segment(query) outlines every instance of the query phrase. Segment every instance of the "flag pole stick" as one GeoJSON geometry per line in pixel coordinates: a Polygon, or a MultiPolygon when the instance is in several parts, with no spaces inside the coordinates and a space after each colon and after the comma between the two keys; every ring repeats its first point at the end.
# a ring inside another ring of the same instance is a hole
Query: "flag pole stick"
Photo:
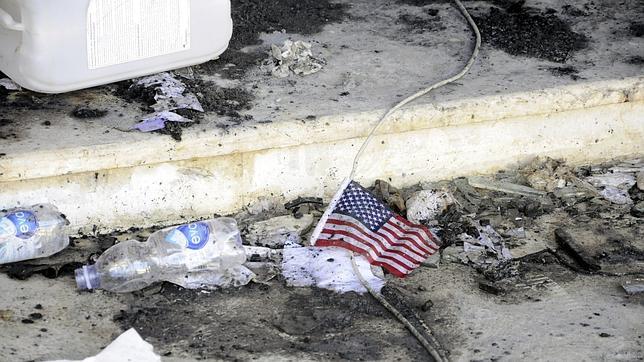
{"type": "Polygon", "coordinates": [[[344,191],[347,187],[351,181],[351,179],[347,177],[341,184],[338,190],[329,204],[323,215],[316,226],[316,227],[311,235],[310,241],[310,245],[315,245],[317,240],[325,225],[331,213],[332,213],[340,199],[344,191]]]}
{"type": "MultiPolygon", "coordinates": [[[[355,156],[349,177],[342,185],[317,227],[312,237],[312,245],[319,235],[330,214],[335,207],[339,198],[350,181],[355,175],[360,158],[372,140],[377,130],[384,122],[388,117],[407,104],[417,99],[435,89],[455,81],[467,74],[474,63],[479,51],[481,44],[481,34],[476,24],[460,0],[454,0],[455,3],[459,10],[465,18],[475,34],[476,40],[474,49],[468,61],[459,73],[449,78],[433,84],[426,88],[406,98],[388,110],[378,121],[371,130],[355,156]]],[[[449,359],[439,347],[440,352],[430,344],[428,340],[411,324],[407,318],[403,315],[380,294],[373,290],[364,278],[356,264],[353,253],[349,252],[351,255],[351,260],[354,272],[357,276],[362,284],[369,292],[372,296],[376,299],[387,309],[413,334],[436,362],[445,361],[449,359]]],[[[440,346],[427,326],[423,324],[434,344],[440,346]]]]}
{"type": "MultiPolygon", "coordinates": [[[[354,272],[357,276],[361,283],[374,298],[376,299],[400,321],[412,334],[416,338],[432,357],[437,362],[447,361],[447,357],[430,343],[411,323],[406,317],[385,299],[383,295],[376,292],[363,277],[355,261],[355,255],[349,251],[351,257],[351,261],[354,272]]],[[[439,346],[438,342],[431,335],[431,331],[427,328],[432,341],[438,346],[439,346]]]]}
{"type": "Polygon", "coordinates": [[[447,79],[437,82],[422,90],[417,92],[401,101],[388,110],[377,122],[370,131],[366,139],[361,146],[354,158],[349,178],[352,180],[356,172],[361,157],[373,138],[375,133],[388,117],[409,103],[425,95],[433,90],[453,82],[461,78],[468,73],[478,55],[481,44],[481,36],[478,28],[474,21],[466,9],[459,0],[454,0],[461,13],[466,19],[476,36],[476,41],[474,49],[468,61],[459,73],[447,79]]]}

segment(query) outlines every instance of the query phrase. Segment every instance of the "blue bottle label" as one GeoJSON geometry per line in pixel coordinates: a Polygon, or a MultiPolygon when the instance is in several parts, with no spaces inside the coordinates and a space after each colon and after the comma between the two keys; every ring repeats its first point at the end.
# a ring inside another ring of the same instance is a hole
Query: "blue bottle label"
{"type": "Polygon", "coordinates": [[[38,228],[38,222],[33,212],[27,211],[18,211],[5,215],[8,220],[12,222],[15,227],[15,237],[22,239],[28,239],[33,236],[36,232],[38,228]]]}
{"type": "Polygon", "coordinates": [[[202,248],[208,243],[210,231],[207,224],[202,222],[197,222],[179,226],[166,235],[166,241],[176,244],[184,246],[190,249],[197,250],[202,248]]]}

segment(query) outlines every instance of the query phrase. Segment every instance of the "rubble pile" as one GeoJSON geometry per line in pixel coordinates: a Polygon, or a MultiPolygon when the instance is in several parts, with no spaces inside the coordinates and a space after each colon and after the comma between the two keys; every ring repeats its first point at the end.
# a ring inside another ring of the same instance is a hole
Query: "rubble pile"
{"type": "MultiPolygon", "coordinates": [[[[370,190],[374,197],[413,222],[419,223],[439,236],[442,242],[439,252],[426,259],[409,279],[413,285],[414,275],[439,272],[441,268],[475,275],[472,290],[492,298],[538,300],[559,287],[547,272],[557,267],[567,279],[579,274],[609,276],[626,298],[641,296],[644,265],[643,181],[644,161],[634,160],[589,166],[571,167],[561,160],[538,158],[514,171],[501,171],[491,176],[461,177],[446,181],[422,183],[413,187],[399,189],[382,180],[376,181],[370,190]]],[[[178,265],[182,268],[176,278],[169,274],[159,283],[130,284],[112,289],[123,295],[133,295],[137,301],[113,318],[124,330],[133,326],[144,335],[169,343],[178,343],[186,317],[191,322],[190,333],[199,333],[199,323],[204,318],[215,326],[222,322],[215,316],[199,314],[213,303],[210,293],[222,297],[237,289],[258,296],[257,309],[261,315],[261,296],[267,293],[286,300],[309,289],[333,301],[322,309],[335,320],[354,313],[375,318],[382,317],[365,298],[359,304],[352,297],[367,292],[367,285],[399,307],[407,319],[423,323],[418,313],[442,314],[429,299],[418,301],[405,285],[362,255],[352,255],[342,248],[312,246],[311,235],[327,207],[320,198],[301,197],[283,204],[272,199],[263,199],[230,218],[231,234],[217,226],[219,237],[228,240],[229,252],[213,249],[215,258],[203,265],[198,261],[211,255],[204,249],[194,256],[178,253],[165,245],[159,249],[170,256],[168,274],[178,265]],[[172,335],[158,334],[159,326],[174,322],[172,335]],[[349,300],[355,303],[348,312],[335,309],[349,300]],[[222,266],[216,255],[228,255],[230,266],[222,266]],[[164,312],[159,315],[158,304],[163,304],[164,312]],[[186,260],[174,265],[181,257],[186,260]]],[[[85,264],[101,264],[101,255],[117,255],[116,250],[143,244],[152,249],[164,242],[196,248],[208,234],[200,234],[199,225],[215,221],[205,220],[166,229],[133,229],[108,235],[92,235],[72,238],[69,247],[52,256],[1,265],[0,270],[13,278],[24,280],[39,273],[48,278],[73,277],[74,269],[81,289],[110,289],[96,284],[95,271],[85,264]]],[[[318,318],[327,323],[335,323],[318,316],[304,319],[311,327],[299,326],[282,319],[274,323],[284,330],[294,330],[306,335],[318,318]]],[[[128,275],[143,274],[142,259],[125,263],[114,263],[112,271],[128,275]]],[[[224,356],[206,344],[193,344],[205,356],[224,356]]],[[[424,284],[412,287],[424,293],[428,290],[424,284]]],[[[249,332],[240,326],[236,329],[240,334],[249,332]]],[[[219,340],[222,346],[230,341],[219,340]]]]}
{"type": "Polygon", "coordinates": [[[521,261],[536,255],[553,254],[556,260],[578,271],[616,275],[635,275],[644,269],[644,228],[641,221],[644,196],[640,183],[644,162],[635,160],[592,166],[570,167],[564,161],[550,158],[536,158],[514,172],[500,172],[492,177],[476,177],[462,178],[424,185],[423,190],[417,191],[407,201],[408,216],[413,219],[420,209],[437,210],[434,199],[453,200],[442,204],[434,219],[421,221],[437,231],[443,242],[440,261],[470,265],[482,275],[483,290],[499,290],[488,283],[520,281],[521,261]],[[447,190],[449,196],[439,196],[447,190]]]}

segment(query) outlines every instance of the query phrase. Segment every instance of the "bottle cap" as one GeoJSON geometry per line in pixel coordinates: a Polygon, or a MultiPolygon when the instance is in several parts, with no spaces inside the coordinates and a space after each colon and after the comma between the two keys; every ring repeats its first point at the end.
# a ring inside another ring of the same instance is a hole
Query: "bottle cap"
{"type": "Polygon", "coordinates": [[[87,265],[75,270],[75,277],[78,289],[81,290],[90,290],[95,289],[100,287],[100,279],[95,265],[87,265]]]}

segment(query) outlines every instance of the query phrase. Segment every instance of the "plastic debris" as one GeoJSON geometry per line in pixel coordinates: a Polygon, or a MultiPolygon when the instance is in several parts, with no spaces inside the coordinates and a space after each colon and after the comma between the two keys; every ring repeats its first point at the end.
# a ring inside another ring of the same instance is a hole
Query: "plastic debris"
{"type": "MultiPolygon", "coordinates": [[[[282,249],[274,249],[266,247],[254,246],[249,246],[245,245],[243,246],[248,261],[266,261],[281,262],[282,258],[282,249]]],[[[299,244],[300,240],[298,236],[295,242],[298,243],[297,245],[290,244],[288,241],[284,244],[288,247],[296,247],[300,246],[299,244]]]]}
{"type": "Polygon", "coordinates": [[[223,288],[244,286],[256,277],[255,273],[247,267],[241,265],[226,269],[222,273],[214,268],[208,269],[201,271],[193,271],[180,275],[165,279],[169,282],[180,286],[187,289],[212,289],[214,290],[223,288]]]}
{"type": "Polygon", "coordinates": [[[479,225],[475,225],[479,232],[479,237],[477,238],[478,244],[484,246],[489,250],[495,251],[498,260],[504,260],[511,259],[512,256],[509,250],[505,245],[502,238],[491,225],[481,226],[479,222],[479,225]]]}
{"type": "Polygon", "coordinates": [[[137,79],[131,87],[132,88],[142,87],[145,88],[154,88],[156,94],[154,98],[157,103],[151,106],[157,112],[170,111],[180,109],[190,109],[201,112],[205,112],[197,97],[192,93],[187,91],[187,88],[184,83],[177,79],[170,73],[165,72],[137,79]]]}
{"type": "Polygon", "coordinates": [[[292,73],[303,76],[312,74],[321,70],[326,63],[323,59],[314,57],[311,49],[312,45],[306,42],[286,40],[281,48],[273,43],[268,59],[264,61],[263,68],[268,70],[274,77],[281,78],[287,77],[292,73]]]}
{"type": "Polygon", "coordinates": [[[501,262],[512,259],[512,255],[510,251],[504,243],[502,238],[491,225],[482,226],[477,220],[472,224],[477,230],[479,237],[474,237],[464,232],[458,236],[463,243],[462,250],[454,246],[444,250],[443,255],[446,259],[468,265],[471,264],[478,268],[485,269],[489,267],[495,267],[501,262]]]}
{"type": "Polygon", "coordinates": [[[76,280],[78,288],[82,290],[103,289],[115,292],[128,292],[138,290],[162,280],[179,284],[188,288],[213,288],[246,285],[252,278],[252,273],[241,265],[246,261],[246,253],[242,246],[236,221],[231,218],[218,218],[163,229],[152,234],[144,244],[133,240],[117,243],[100,256],[94,265],[85,266],[76,270],[76,280]]]}
{"type": "Polygon", "coordinates": [[[195,78],[195,73],[193,68],[191,67],[186,67],[184,68],[176,69],[172,71],[173,74],[182,78],[190,80],[194,80],[195,78]]]}
{"type": "Polygon", "coordinates": [[[635,280],[630,280],[623,283],[622,286],[625,291],[628,295],[634,295],[642,293],[644,293],[644,279],[633,279],[635,280]]]}
{"type": "Polygon", "coordinates": [[[595,175],[586,178],[587,182],[596,187],[601,188],[599,192],[600,195],[613,203],[622,205],[627,204],[632,204],[633,202],[629,195],[628,191],[632,186],[636,184],[636,179],[634,175],[626,173],[605,173],[607,174],[595,175]]]}
{"type": "Polygon", "coordinates": [[[0,87],[2,87],[6,89],[6,90],[17,91],[21,91],[22,89],[19,85],[9,78],[0,78],[0,87]]]}
{"type": "Polygon", "coordinates": [[[142,132],[149,132],[159,130],[165,128],[165,123],[169,121],[174,122],[192,122],[192,120],[187,119],[178,114],[169,111],[165,111],[147,117],[137,124],[131,127],[142,132]]]}
{"type": "Polygon", "coordinates": [[[0,213],[0,264],[9,263],[50,256],[66,248],[69,244],[69,237],[65,228],[69,223],[63,214],[61,214],[55,206],[48,204],[41,204],[28,207],[11,209],[0,213]]]}
{"type": "MultiPolygon", "coordinates": [[[[243,245],[247,260],[243,265],[254,273],[252,280],[257,283],[265,283],[274,278],[281,273],[281,266],[283,254],[283,249],[272,249],[267,247],[251,246],[243,245]]],[[[284,245],[286,247],[300,247],[301,240],[298,234],[289,234],[284,245]]]]}
{"type": "Polygon", "coordinates": [[[608,168],[608,171],[614,173],[633,173],[644,172],[644,161],[638,159],[627,161],[618,164],[612,167],[608,168]]]}
{"type": "Polygon", "coordinates": [[[624,173],[605,173],[607,174],[596,175],[590,176],[585,179],[592,185],[596,187],[604,187],[609,186],[628,189],[632,187],[636,182],[636,178],[632,174],[624,173]]]}
{"type": "Polygon", "coordinates": [[[633,202],[629,195],[627,190],[624,190],[616,187],[610,186],[606,186],[599,192],[602,197],[611,202],[617,204],[621,205],[632,204],[633,202]]]}
{"type": "MultiPolygon", "coordinates": [[[[337,247],[295,247],[284,249],[284,257],[282,265],[282,271],[288,286],[305,287],[315,286],[320,288],[332,290],[339,293],[344,293],[352,291],[363,294],[367,291],[354,272],[351,260],[351,253],[345,249],[337,247]]],[[[385,284],[384,275],[380,267],[372,267],[364,256],[355,255],[356,263],[362,275],[366,281],[373,289],[379,292],[385,284]]]]}
{"type": "Polygon", "coordinates": [[[291,215],[280,216],[263,221],[256,222],[248,227],[243,239],[251,245],[260,246],[264,246],[272,248],[279,248],[284,247],[289,235],[293,233],[301,236],[312,228],[314,221],[313,215],[309,214],[305,214],[298,218],[291,215]]]}
{"type": "Polygon", "coordinates": [[[557,189],[553,193],[556,197],[563,200],[574,204],[578,199],[583,198],[591,197],[595,195],[595,192],[592,193],[588,190],[584,188],[580,188],[573,186],[569,186],[557,189]]]}
{"type": "Polygon", "coordinates": [[[439,215],[446,210],[449,205],[453,203],[453,199],[449,193],[443,191],[427,190],[423,190],[413,194],[406,202],[407,214],[407,219],[414,223],[424,223],[430,220],[434,220],[439,215]]]}
{"type": "MultiPolygon", "coordinates": [[[[161,362],[161,357],[154,353],[153,346],[141,338],[135,329],[131,328],[122,334],[95,356],[86,358],[78,362],[102,362],[125,361],[150,362],[161,362]]],[[[58,360],[53,362],[73,362],[69,360],[58,360]]]]}
{"type": "Polygon", "coordinates": [[[526,236],[525,228],[523,227],[518,227],[520,228],[509,229],[504,231],[503,234],[504,236],[521,239],[525,238],[526,236]]]}
{"type": "Polygon", "coordinates": [[[510,194],[514,194],[526,196],[537,196],[537,197],[546,195],[546,192],[542,191],[529,187],[512,183],[493,180],[487,178],[479,177],[469,177],[468,181],[470,185],[476,188],[486,189],[488,190],[504,192],[510,194]]]}
{"type": "Polygon", "coordinates": [[[640,171],[637,176],[637,186],[639,190],[644,191],[644,170],[642,171],[640,171]]]}

